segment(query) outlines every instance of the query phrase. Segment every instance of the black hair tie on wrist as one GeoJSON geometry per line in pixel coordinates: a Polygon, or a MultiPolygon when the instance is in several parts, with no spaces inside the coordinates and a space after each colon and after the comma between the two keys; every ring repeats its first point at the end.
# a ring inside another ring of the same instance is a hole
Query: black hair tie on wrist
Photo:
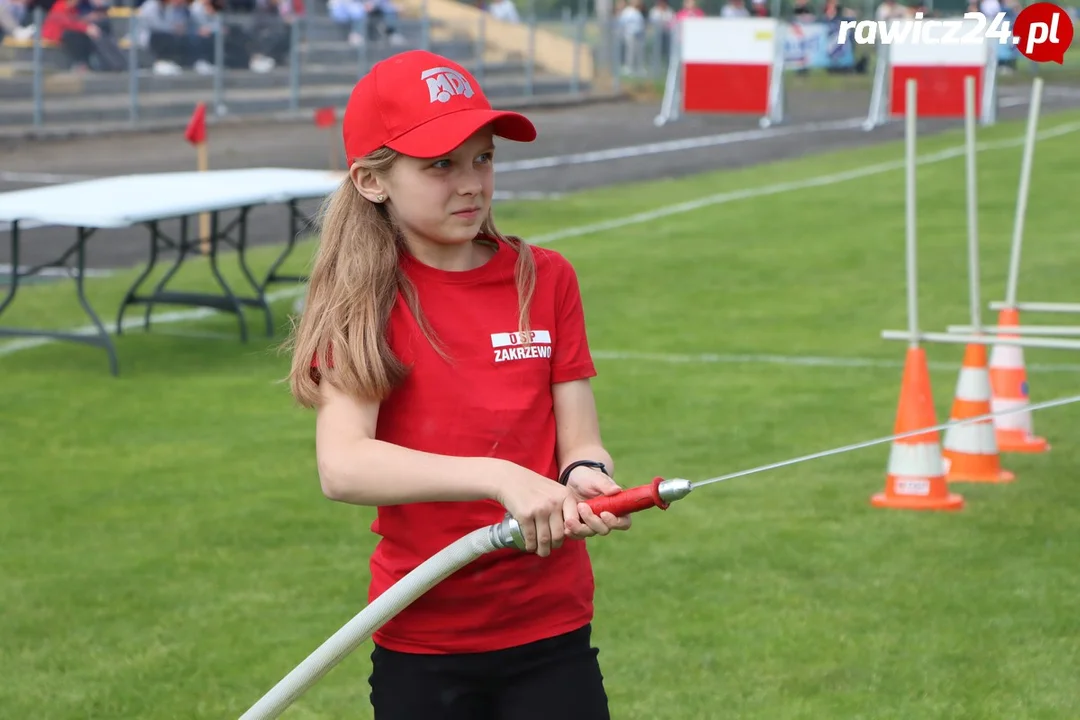
{"type": "Polygon", "coordinates": [[[579,460],[571,463],[563,470],[559,477],[558,482],[565,486],[568,481],[570,473],[576,468],[580,466],[590,467],[599,470],[606,475],[610,476],[605,465],[600,462],[588,460],[579,460]]]}

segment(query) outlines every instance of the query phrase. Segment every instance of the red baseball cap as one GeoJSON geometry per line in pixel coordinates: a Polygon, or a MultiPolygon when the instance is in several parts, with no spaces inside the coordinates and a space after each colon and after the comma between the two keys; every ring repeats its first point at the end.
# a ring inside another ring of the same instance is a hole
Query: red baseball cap
{"type": "Polygon", "coordinates": [[[531,142],[538,135],[532,122],[519,113],[493,110],[474,76],[461,66],[445,57],[425,51],[413,50],[397,54],[375,64],[352,90],[343,118],[343,136],[345,151],[350,162],[384,146],[409,156],[424,158],[436,157],[452,151],[483,126],[493,122],[496,136],[520,142],[531,142]]]}

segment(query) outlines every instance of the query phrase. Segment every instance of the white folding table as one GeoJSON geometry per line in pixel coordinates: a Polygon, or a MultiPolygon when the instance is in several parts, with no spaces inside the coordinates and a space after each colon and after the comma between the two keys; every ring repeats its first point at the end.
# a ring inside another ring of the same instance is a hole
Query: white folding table
{"type": "Polygon", "coordinates": [[[131,305],[146,305],[144,326],[148,328],[152,306],[157,303],[209,307],[237,314],[242,341],[247,342],[248,335],[242,307],[257,307],[264,310],[268,337],[273,335],[273,322],[265,291],[272,282],[305,282],[305,277],[281,275],[278,271],[293,249],[300,227],[299,201],[325,198],[345,179],[345,173],[281,168],[254,168],[248,169],[127,175],[0,193],[0,223],[9,223],[12,274],[8,292],[0,303],[0,316],[13,301],[21,278],[32,276],[49,267],[64,267],[74,258],[74,279],[79,302],[99,332],[91,335],[52,330],[0,326],[0,336],[42,337],[86,343],[106,349],[113,376],[120,374],[114,343],[84,293],[86,242],[96,231],[144,225],[150,231],[150,256],[146,267],[128,290],[119,308],[116,332],[121,333],[124,310],[131,305]],[[285,203],[290,209],[289,231],[285,246],[261,281],[256,280],[246,261],[247,215],[253,207],[285,203]],[[189,254],[198,254],[199,238],[188,236],[189,219],[204,213],[210,214],[209,263],[221,294],[170,291],[165,288],[189,254]],[[75,227],[75,243],[56,260],[20,270],[20,228],[44,226],[75,227]],[[222,276],[218,266],[218,248],[224,242],[236,248],[239,264],[254,293],[253,297],[236,295],[222,276]],[[177,259],[149,294],[140,294],[140,287],[156,266],[160,250],[177,249],[177,259]],[[176,239],[161,232],[160,222],[179,218],[181,235],[176,239]],[[239,210],[237,217],[221,228],[219,212],[239,210]]]}

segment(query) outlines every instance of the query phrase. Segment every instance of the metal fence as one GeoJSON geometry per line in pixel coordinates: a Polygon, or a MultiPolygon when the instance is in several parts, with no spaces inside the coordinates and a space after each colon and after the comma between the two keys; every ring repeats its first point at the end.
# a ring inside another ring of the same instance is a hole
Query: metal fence
{"type": "MultiPolygon", "coordinates": [[[[283,18],[250,13],[218,14],[199,41],[186,36],[188,52],[183,69],[162,59],[143,19],[134,8],[114,10],[102,24],[102,40],[113,52],[97,52],[86,72],[71,72],[65,48],[41,38],[42,13],[36,10],[31,37],[4,39],[7,60],[18,70],[0,78],[0,125],[38,127],[98,123],[149,125],[188,116],[196,102],[206,102],[210,113],[219,117],[306,113],[317,107],[343,106],[353,85],[376,61],[407,48],[429,49],[459,60],[474,72],[494,102],[508,98],[604,91],[620,92],[633,82],[659,93],[667,71],[671,43],[669,24],[652,21],[647,10],[641,21],[631,22],[617,16],[600,23],[586,1],[579,0],[577,9],[566,8],[557,16],[539,17],[531,1],[513,26],[523,30],[518,45],[509,46],[503,37],[509,27],[479,10],[464,23],[450,24],[423,11],[410,17],[334,18],[323,8],[306,16],[283,18]],[[562,66],[552,69],[553,56],[562,66]]],[[[789,69],[831,71],[837,57],[793,45],[789,69]]],[[[826,47],[834,24],[799,22],[798,42],[826,47]]],[[[872,0],[855,5],[854,18],[873,17],[872,0]]],[[[850,71],[858,64],[848,57],[842,69],[850,71]]],[[[778,1],[777,12],[784,14],[788,0],[778,1]]],[[[872,64],[873,48],[862,48],[872,64]]],[[[870,67],[859,66],[857,72],[870,73],[870,67]]]]}

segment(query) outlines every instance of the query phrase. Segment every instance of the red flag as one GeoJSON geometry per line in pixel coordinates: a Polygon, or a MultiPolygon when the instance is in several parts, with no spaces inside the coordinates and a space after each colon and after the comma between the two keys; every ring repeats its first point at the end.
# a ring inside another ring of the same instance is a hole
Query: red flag
{"type": "Polygon", "coordinates": [[[205,143],[207,138],[206,125],[206,106],[204,102],[199,102],[194,111],[185,132],[185,139],[190,143],[194,145],[205,143]]]}
{"type": "Polygon", "coordinates": [[[321,128],[332,127],[336,122],[336,112],[334,107],[330,106],[316,109],[314,116],[315,125],[321,128]]]}

